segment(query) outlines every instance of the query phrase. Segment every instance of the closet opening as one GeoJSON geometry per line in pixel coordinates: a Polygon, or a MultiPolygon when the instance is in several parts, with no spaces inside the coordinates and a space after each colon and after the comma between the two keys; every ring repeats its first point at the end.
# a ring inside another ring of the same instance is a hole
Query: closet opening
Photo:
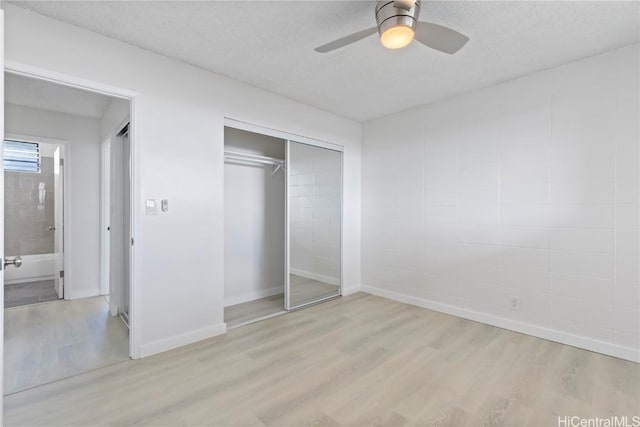
{"type": "Polygon", "coordinates": [[[225,128],[224,205],[225,236],[224,240],[225,248],[224,274],[225,286],[225,321],[229,328],[283,313],[285,309],[285,188],[286,180],[284,168],[286,140],[231,128],[225,128]]]}
{"type": "Polygon", "coordinates": [[[338,297],[342,294],[342,152],[339,146],[227,119],[231,125],[224,128],[225,163],[224,168],[224,278],[225,282],[224,317],[228,328],[234,328],[338,297]]]}

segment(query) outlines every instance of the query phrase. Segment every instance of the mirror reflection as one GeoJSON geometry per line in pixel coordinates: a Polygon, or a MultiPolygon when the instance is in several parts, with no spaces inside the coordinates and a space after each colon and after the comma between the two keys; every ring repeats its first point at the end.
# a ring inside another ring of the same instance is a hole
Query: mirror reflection
{"type": "Polygon", "coordinates": [[[291,142],[289,150],[289,254],[289,307],[293,308],[339,295],[341,283],[341,191],[342,152],[299,143],[291,142]]]}

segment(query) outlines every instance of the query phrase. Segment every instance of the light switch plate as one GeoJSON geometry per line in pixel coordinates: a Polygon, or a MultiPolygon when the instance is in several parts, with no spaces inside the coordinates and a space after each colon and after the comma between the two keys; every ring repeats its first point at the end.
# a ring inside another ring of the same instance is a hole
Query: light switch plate
{"type": "Polygon", "coordinates": [[[147,199],[145,205],[145,209],[146,215],[157,215],[158,213],[157,208],[157,204],[155,199],[147,199]]]}

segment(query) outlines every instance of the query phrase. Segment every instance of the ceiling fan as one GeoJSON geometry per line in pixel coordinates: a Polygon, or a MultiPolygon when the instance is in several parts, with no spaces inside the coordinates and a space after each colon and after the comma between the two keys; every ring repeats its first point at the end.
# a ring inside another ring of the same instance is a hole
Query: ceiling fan
{"type": "Polygon", "coordinates": [[[421,0],[397,0],[393,1],[383,0],[376,3],[375,12],[377,26],[348,35],[316,48],[315,52],[326,53],[338,49],[372,35],[377,31],[384,47],[391,49],[397,49],[405,47],[414,39],[431,48],[449,54],[455,53],[463,47],[469,39],[464,35],[452,29],[436,24],[418,20],[421,4],[421,0]]]}

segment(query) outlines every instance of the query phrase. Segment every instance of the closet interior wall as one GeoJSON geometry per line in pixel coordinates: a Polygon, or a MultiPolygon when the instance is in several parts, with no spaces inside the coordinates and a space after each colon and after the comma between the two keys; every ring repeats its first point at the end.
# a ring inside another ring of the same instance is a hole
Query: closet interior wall
{"type": "MultiPolygon", "coordinates": [[[[224,257],[225,307],[233,306],[267,297],[284,294],[285,279],[285,173],[280,169],[275,174],[273,165],[248,162],[226,161],[224,169],[224,232],[225,252],[224,257]]],[[[285,160],[285,140],[236,129],[225,127],[225,152],[241,153],[268,157],[285,160]]]]}

